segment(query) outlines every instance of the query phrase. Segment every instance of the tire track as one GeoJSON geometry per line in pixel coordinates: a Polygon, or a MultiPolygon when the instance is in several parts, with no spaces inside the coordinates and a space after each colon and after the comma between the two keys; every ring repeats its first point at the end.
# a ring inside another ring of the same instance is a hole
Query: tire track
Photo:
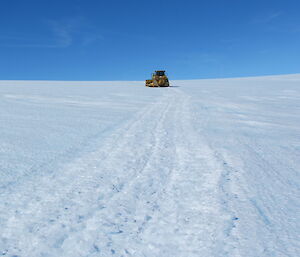
{"type": "Polygon", "coordinates": [[[160,210],[154,214],[142,236],[146,246],[137,256],[190,256],[208,256],[222,256],[223,252],[223,248],[219,248],[224,229],[224,225],[228,219],[227,214],[222,214],[217,187],[222,170],[214,155],[214,151],[209,148],[206,141],[193,125],[195,117],[191,107],[191,96],[185,94],[179,90],[174,90],[177,94],[176,105],[173,110],[173,122],[168,121],[169,127],[170,139],[175,150],[172,172],[169,177],[164,190],[157,202],[160,210]]]}

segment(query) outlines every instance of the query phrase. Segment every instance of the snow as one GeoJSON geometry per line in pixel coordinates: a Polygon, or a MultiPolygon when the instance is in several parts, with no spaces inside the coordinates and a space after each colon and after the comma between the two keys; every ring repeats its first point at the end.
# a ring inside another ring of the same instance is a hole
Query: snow
{"type": "Polygon", "coordinates": [[[73,256],[135,256],[158,257],[241,256],[245,257],[270,256],[290,256],[295,257],[300,255],[300,205],[299,201],[300,189],[300,74],[290,75],[247,78],[204,80],[172,81],[171,88],[145,88],[142,82],[82,82],[40,81],[0,81],[0,253],[4,256],[32,257],[73,256]]]}

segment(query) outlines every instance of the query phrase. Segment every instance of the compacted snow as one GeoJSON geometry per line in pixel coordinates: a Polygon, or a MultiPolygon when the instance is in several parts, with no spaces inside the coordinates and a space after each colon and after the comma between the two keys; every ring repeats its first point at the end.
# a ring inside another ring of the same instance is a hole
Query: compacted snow
{"type": "Polygon", "coordinates": [[[64,256],[68,257],[87,256],[181,257],[240,256],[244,257],[285,256],[300,256],[300,199],[300,75],[280,76],[234,79],[173,81],[171,88],[145,88],[142,82],[72,82],[28,81],[0,81],[0,255],[15,257],[64,256]]]}

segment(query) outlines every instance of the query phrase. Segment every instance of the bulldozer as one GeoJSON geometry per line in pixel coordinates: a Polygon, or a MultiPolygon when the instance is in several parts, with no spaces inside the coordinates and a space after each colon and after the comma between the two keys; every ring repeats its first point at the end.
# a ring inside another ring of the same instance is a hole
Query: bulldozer
{"type": "Polygon", "coordinates": [[[164,70],[156,70],[152,75],[152,79],[148,80],[145,81],[145,85],[148,87],[168,87],[170,86],[168,78],[166,75],[164,70]]]}

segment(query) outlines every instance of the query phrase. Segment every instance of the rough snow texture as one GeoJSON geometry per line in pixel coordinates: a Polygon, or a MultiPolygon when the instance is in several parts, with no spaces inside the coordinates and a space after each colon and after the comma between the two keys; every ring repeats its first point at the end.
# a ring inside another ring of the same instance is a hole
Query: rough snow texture
{"type": "Polygon", "coordinates": [[[84,82],[0,81],[0,256],[31,257],[77,256],[192,257],[208,256],[227,257],[299,256],[300,209],[299,205],[300,185],[300,75],[214,80],[174,81],[171,88],[145,88],[142,82],[84,82]]]}

